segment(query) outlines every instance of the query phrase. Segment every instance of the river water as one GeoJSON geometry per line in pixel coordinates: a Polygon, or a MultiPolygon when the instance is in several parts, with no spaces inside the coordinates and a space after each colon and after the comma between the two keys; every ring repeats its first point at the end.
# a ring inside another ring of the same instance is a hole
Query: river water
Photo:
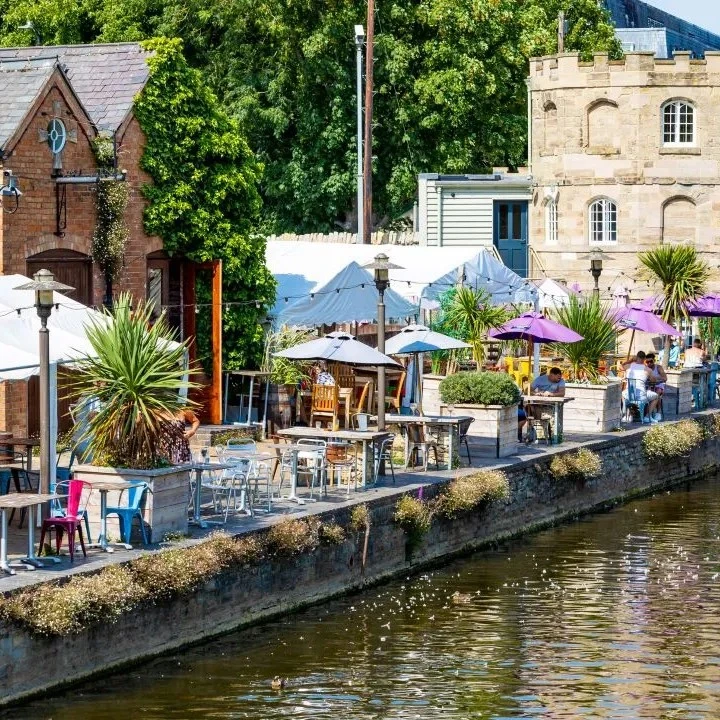
{"type": "Polygon", "coordinates": [[[579,718],[720,719],[720,480],[715,479],[667,492],[513,542],[496,551],[480,553],[437,570],[317,607],[265,627],[239,632],[205,645],[154,661],[125,673],[100,679],[55,698],[14,709],[1,717],[40,720],[192,719],[281,718],[346,719],[435,718],[579,718]],[[288,678],[286,689],[274,690],[270,683],[275,675],[288,678]]]}

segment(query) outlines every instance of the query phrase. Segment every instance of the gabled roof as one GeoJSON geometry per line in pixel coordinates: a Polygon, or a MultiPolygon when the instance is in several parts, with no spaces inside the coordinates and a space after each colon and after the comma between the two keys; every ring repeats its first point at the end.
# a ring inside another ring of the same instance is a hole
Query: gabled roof
{"type": "MultiPolygon", "coordinates": [[[[148,79],[149,71],[146,61],[149,54],[137,43],[103,44],[9,48],[0,48],[0,68],[9,60],[25,60],[34,63],[41,59],[60,62],[74,90],[98,130],[116,131],[132,109],[134,98],[144,87],[148,79]]],[[[4,109],[0,109],[0,124],[5,125],[4,109]]]]}
{"type": "Polygon", "coordinates": [[[8,141],[19,127],[55,70],[56,64],[54,59],[48,59],[30,62],[0,62],[0,148],[5,148],[8,141]]]}

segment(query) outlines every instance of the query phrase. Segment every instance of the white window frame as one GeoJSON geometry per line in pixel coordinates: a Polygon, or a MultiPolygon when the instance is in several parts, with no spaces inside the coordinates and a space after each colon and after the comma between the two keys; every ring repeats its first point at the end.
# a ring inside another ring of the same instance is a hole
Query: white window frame
{"type": "Polygon", "coordinates": [[[556,245],[558,241],[558,213],[557,202],[555,198],[552,197],[547,199],[545,206],[545,238],[546,244],[556,245]]]}
{"type": "Polygon", "coordinates": [[[661,131],[662,145],[665,147],[691,147],[696,145],[697,131],[697,112],[695,106],[691,102],[681,99],[676,99],[664,103],[661,108],[661,131]],[[691,140],[681,140],[681,127],[685,126],[686,130],[689,126],[691,134],[691,140]],[[688,125],[687,119],[683,117],[683,112],[689,110],[691,114],[691,121],[688,125]],[[671,118],[670,123],[666,123],[666,112],[671,109],[671,118]]]}
{"type": "Polygon", "coordinates": [[[609,198],[595,198],[588,206],[588,236],[590,245],[613,245],[617,244],[617,205],[615,201],[609,198]]]}

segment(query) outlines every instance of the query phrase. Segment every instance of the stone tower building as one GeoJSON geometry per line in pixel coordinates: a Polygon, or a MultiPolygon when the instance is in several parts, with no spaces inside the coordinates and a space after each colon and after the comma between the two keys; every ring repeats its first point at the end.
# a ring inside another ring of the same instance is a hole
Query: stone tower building
{"type": "Polygon", "coordinates": [[[720,52],[707,52],[705,59],[691,59],[689,52],[676,52],[673,59],[658,59],[651,53],[628,53],[623,60],[609,61],[606,54],[596,54],[593,62],[581,62],[576,53],[533,59],[530,64],[529,91],[531,174],[535,185],[530,207],[531,246],[537,265],[549,276],[579,283],[585,289],[592,287],[587,252],[596,247],[607,252],[599,287],[604,295],[624,285],[636,298],[649,294],[646,285],[637,285],[637,253],[661,243],[690,242],[696,244],[713,267],[718,267],[720,232],[720,52]]]}

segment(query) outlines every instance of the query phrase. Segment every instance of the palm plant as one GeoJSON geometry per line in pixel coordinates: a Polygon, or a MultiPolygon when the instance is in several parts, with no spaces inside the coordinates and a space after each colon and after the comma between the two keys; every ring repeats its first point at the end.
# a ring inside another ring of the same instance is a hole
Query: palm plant
{"type": "Polygon", "coordinates": [[[173,333],[164,314],[151,326],[152,307],[141,301],[133,311],[130,294],[122,294],[111,311],[105,310],[105,317],[95,321],[86,333],[94,352],[77,363],[78,376],[71,384],[72,393],[80,395],[80,403],[98,408],[78,440],[88,442],[88,451],[97,462],[119,467],[147,469],[159,466],[163,462],[162,449],[167,447],[169,435],[179,432],[172,421],[175,414],[190,403],[179,394],[181,389],[196,386],[186,378],[185,355],[188,341],[181,343],[172,342],[173,333]]]}
{"type": "Polygon", "coordinates": [[[687,303],[706,294],[711,272],[710,266],[698,256],[696,249],[693,245],[660,245],[650,250],[639,254],[638,257],[644,269],[644,276],[660,288],[663,299],[662,316],[667,322],[675,324],[683,317],[687,317],[687,303]]]}
{"type": "Polygon", "coordinates": [[[288,349],[302,343],[312,340],[314,336],[311,331],[304,329],[284,326],[276,331],[270,331],[266,337],[263,361],[261,369],[270,373],[270,381],[279,385],[290,385],[295,386],[303,380],[309,378],[312,361],[300,361],[274,356],[277,352],[288,349]]]}
{"type": "Polygon", "coordinates": [[[584,377],[594,381],[599,375],[598,365],[603,354],[614,349],[615,344],[616,330],[611,310],[602,304],[599,298],[595,295],[583,300],[572,294],[568,299],[568,305],[555,310],[555,320],[583,336],[583,340],[572,343],[553,343],[554,350],[567,359],[572,368],[572,374],[575,379],[584,377]]]}
{"type": "Polygon", "coordinates": [[[489,329],[502,325],[506,320],[510,319],[510,313],[504,307],[493,305],[490,295],[483,290],[464,287],[458,287],[448,293],[450,302],[445,310],[441,325],[442,331],[459,338],[470,344],[473,358],[479,367],[483,363],[484,351],[483,342],[489,329]]]}

